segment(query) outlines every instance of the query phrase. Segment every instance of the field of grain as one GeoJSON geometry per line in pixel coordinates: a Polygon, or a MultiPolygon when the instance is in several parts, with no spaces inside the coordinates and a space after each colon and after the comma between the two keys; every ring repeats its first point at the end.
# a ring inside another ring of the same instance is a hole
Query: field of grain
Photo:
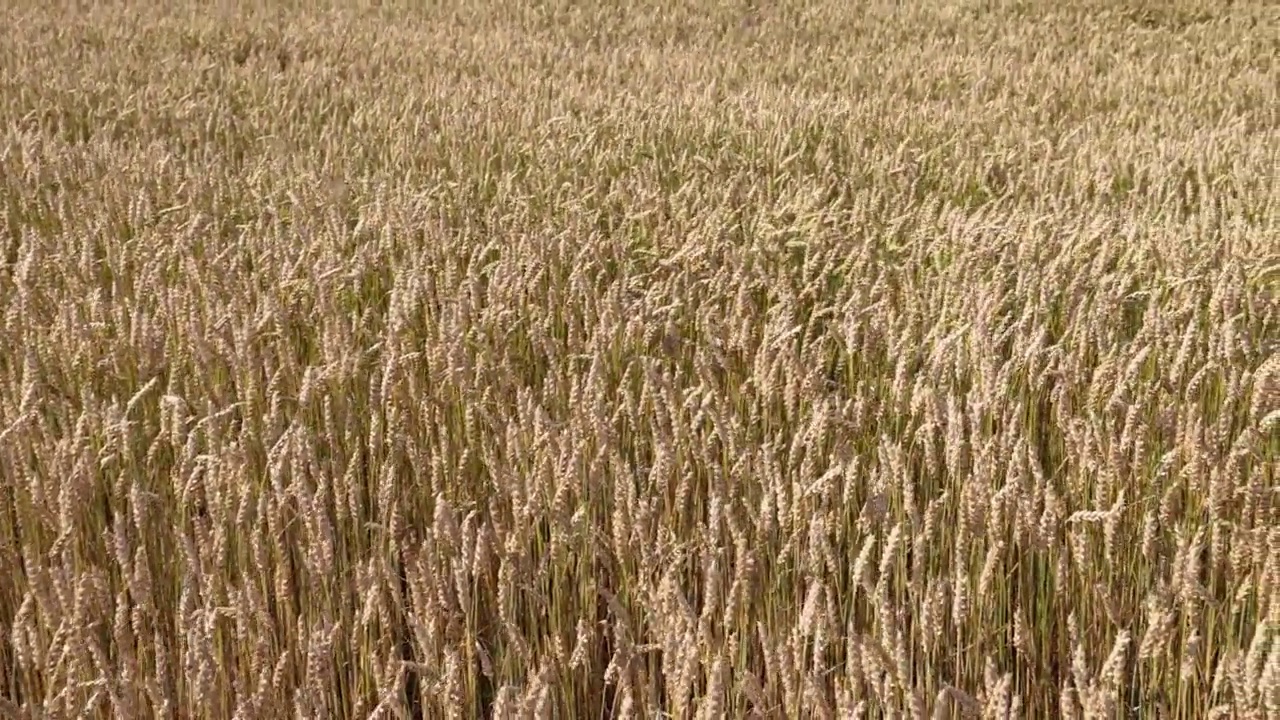
{"type": "Polygon", "coordinates": [[[1174,0],[716,0],[193,3],[148,1],[22,3],[0,6],[0,718],[1111,718],[1275,720],[1280,709],[1280,10],[1273,2],[1174,0]]]}

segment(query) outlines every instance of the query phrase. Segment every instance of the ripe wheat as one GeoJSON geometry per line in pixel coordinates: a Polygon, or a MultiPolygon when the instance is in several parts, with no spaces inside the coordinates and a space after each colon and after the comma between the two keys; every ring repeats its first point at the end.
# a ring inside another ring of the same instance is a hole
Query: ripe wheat
{"type": "Polygon", "coordinates": [[[97,4],[5,3],[0,17],[0,716],[29,718],[520,717],[1272,718],[1280,716],[1280,301],[1276,8],[1265,2],[1086,0],[875,2],[500,2],[260,3],[253,8],[135,0],[97,4]]]}

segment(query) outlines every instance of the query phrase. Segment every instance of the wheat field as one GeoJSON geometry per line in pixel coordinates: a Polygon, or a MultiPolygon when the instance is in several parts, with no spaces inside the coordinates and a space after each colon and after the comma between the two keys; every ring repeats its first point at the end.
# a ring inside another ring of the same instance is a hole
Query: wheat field
{"type": "Polygon", "coordinates": [[[1087,718],[1276,720],[1280,708],[1280,5],[1182,0],[723,0],[344,2],[22,2],[0,8],[0,718],[1087,718]]]}

